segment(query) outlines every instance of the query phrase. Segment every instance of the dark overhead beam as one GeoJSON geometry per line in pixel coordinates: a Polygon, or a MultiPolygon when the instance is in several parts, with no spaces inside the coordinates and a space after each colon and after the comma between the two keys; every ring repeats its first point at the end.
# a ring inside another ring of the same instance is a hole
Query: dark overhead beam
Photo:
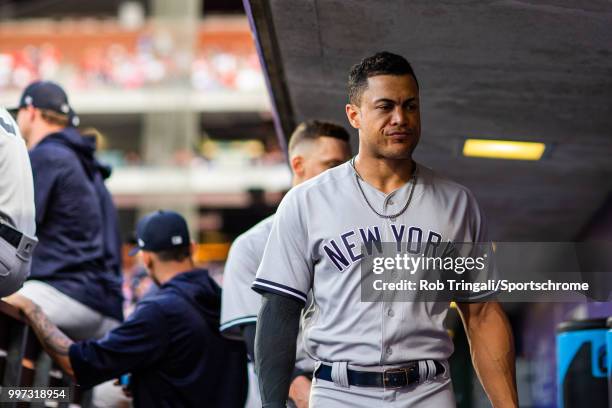
{"type": "Polygon", "coordinates": [[[286,153],[287,141],[295,127],[295,120],[286,80],[271,11],[269,0],[243,0],[244,5],[255,40],[259,57],[272,103],[274,122],[279,142],[286,153]]]}

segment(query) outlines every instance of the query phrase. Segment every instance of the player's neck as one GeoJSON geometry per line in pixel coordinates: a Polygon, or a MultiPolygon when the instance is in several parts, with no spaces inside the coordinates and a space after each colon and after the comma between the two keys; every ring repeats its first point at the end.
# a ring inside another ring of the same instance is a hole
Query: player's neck
{"type": "Polygon", "coordinates": [[[376,158],[360,153],[355,159],[355,168],[363,180],[382,192],[387,194],[401,187],[411,179],[415,164],[412,158],[392,160],[394,159],[376,158]]]}
{"type": "Polygon", "coordinates": [[[191,270],[195,268],[193,261],[190,259],[176,262],[174,261],[164,262],[159,265],[157,269],[155,279],[159,285],[161,285],[169,281],[178,275],[191,270]]]}
{"type": "Polygon", "coordinates": [[[38,126],[33,129],[30,135],[27,140],[28,149],[32,149],[38,145],[41,141],[51,134],[61,131],[64,128],[60,126],[38,126]]]}

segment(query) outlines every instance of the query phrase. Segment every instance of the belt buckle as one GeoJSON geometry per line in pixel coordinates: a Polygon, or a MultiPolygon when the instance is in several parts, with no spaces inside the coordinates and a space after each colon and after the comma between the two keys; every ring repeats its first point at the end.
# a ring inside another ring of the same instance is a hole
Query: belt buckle
{"type": "Polygon", "coordinates": [[[409,381],[408,376],[408,370],[405,368],[397,368],[395,369],[391,369],[383,371],[383,385],[384,389],[398,389],[407,386],[409,381]],[[398,382],[393,382],[392,378],[397,378],[395,377],[388,377],[388,374],[398,374],[402,372],[406,381],[402,384],[398,382]]]}

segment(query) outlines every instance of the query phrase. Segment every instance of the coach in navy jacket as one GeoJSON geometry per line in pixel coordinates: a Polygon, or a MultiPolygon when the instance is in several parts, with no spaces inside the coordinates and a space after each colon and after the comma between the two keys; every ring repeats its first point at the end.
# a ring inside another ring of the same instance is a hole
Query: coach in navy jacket
{"type": "Polygon", "coordinates": [[[134,407],[178,407],[242,408],[245,404],[247,389],[246,351],[242,342],[227,340],[218,333],[221,299],[221,290],[205,270],[195,268],[191,256],[193,251],[184,219],[179,214],[168,211],[159,211],[146,216],[139,222],[137,230],[138,244],[144,265],[160,288],[156,293],[142,300],[124,323],[99,340],[89,340],[74,343],[48,321],[38,307],[26,298],[17,294],[5,300],[21,309],[45,348],[63,370],[72,375],[81,386],[88,387],[131,372],[130,389],[134,397],[134,407]]]}
{"type": "Polygon", "coordinates": [[[94,159],[95,139],[81,136],[76,128],[69,127],[44,138],[30,153],[35,183],[36,218],[39,234],[39,244],[34,253],[31,278],[42,280],[74,299],[107,316],[122,320],[120,270],[110,268],[110,256],[107,260],[106,245],[110,249],[120,245],[114,229],[107,228],[116,224],[116,215],[103,184],[103,176],[100,172],[101,166],[94,159]]]}
{"type": "MultiPolygon", "coordinates": [[[[103,181],[111,171],[97,162],[94,156],[96,145],[94,137],[83,137],[75,126],[75,115],[62,88],[53,82],[39,81],[31,84],[24,91],[17,112],[17,121],[30,150],[30,159],[33,171],[36,213],[36,223],[39,243],[33,255],[30,279],[43,282],[103,316],[113,319],[118,324],[122,319],[122,304],[120,258],[120,243],[116,210],[103,181]]],[[[35,292],[36,300],[44,300],[46,293],[35,292]]],[[[67,307],[64,314],[79,313],[67,307]]]]}

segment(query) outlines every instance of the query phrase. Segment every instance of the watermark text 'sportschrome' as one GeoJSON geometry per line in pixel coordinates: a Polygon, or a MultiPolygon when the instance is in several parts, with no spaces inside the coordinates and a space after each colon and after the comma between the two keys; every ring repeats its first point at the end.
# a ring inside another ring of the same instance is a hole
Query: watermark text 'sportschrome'
{"type": "Polygon", "coordinates": [[[490,279],[485,282],[469,282],[451,279],[431,281],[422,279],[417,282],[404,279],[398,282],[385,282],[381,279],[373,281],[373,289],[379,291],[391,290],[394,291],[441,291],[445,290],[456,291],[469,291],[474,293],[487,292],[497,292],[504,291],[510,293],[518,291],[589,291],[589,283],[585,282],[554,282],[551,280],[544,282],[510,282],[507,280],[498,280],[490,279]]]}
{"type": "Polygon", "coordinates": [[[361,274],[362,301],[509,301],[513,302],[558,301],[574,302],[589,299],[603,301],[612,299],[612,243],[494,243],[446,243],[426,252],[407,245],[403,251],[395,242],[382,242],[362,247],[361,274]]]}

